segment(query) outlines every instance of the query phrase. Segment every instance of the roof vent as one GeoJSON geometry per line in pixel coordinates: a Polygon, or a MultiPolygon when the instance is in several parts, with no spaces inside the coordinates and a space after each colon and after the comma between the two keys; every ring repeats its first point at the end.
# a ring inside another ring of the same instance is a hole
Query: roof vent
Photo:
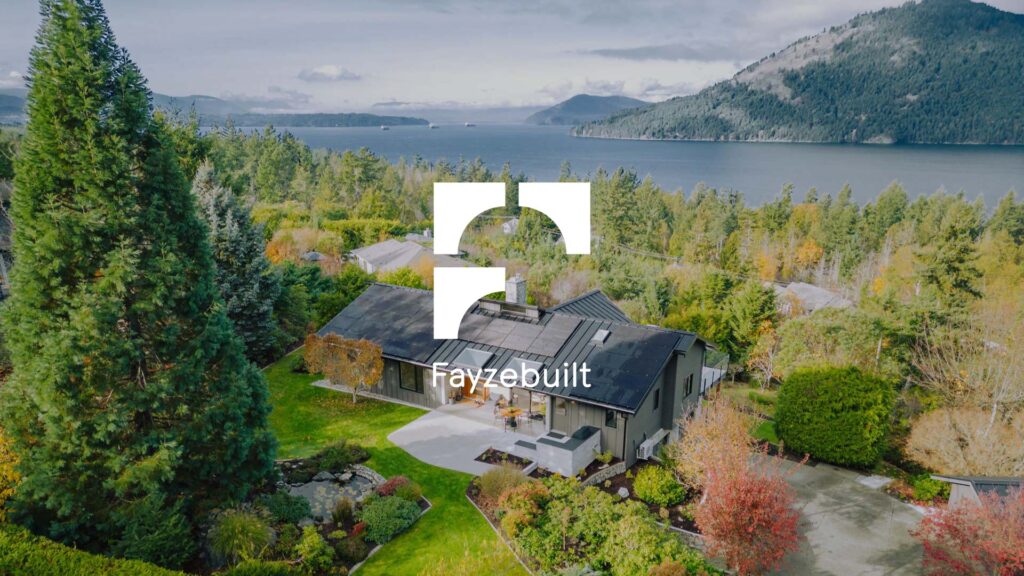
{"type": "Polygon", "coordinates": [[[610,333],[610,331],[606,329],[598,329],[595,333],[591,339],[591,343],[598,344],[604,343],[610,333]]]}

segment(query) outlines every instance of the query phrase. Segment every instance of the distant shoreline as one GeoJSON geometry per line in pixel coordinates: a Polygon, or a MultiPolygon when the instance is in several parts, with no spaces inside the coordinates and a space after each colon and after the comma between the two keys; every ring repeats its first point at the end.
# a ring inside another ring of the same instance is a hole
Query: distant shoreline
{"type": "Polygon", "coordinates": [[[925,146],[1004,147],[1012,148],[1017,147],[1024,147],[1024,142],[1018,143],[953,142],[872,142],[868,141],[858,142],[827,141],[821,140],[758,139],[727,139],[705,138],[664,138],[613,136],[585,135],[578,134],[575,130],[569,130],[570,137],[584,139],[665,142],[698,142],[723,143],[774,144],[799,144],[863,146],[880,147],[925,146]]]}

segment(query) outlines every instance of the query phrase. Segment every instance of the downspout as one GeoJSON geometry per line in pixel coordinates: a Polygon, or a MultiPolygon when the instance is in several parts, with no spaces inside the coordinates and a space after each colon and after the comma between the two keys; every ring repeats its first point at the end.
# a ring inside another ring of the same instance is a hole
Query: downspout
{"type": "Polygon", "coordinates": [[[623,415],[623,439],[622,444],[623,462],[627,461],[627,454],[626,450],[628,435],[628,416],[623,415]]]}

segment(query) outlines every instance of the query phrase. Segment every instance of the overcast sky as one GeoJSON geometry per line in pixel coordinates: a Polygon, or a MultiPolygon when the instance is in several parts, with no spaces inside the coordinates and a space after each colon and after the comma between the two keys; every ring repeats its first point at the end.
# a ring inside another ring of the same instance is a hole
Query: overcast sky
{"type": "MultiPolygon", "coordinates": [[[[644,0],[624,2],[605,0],[378,0],[107,0],[105,4],[117,38],[140,64],[154,91],[175,95],[204,94],[243,101],[265,110],[338,111],[366,110],[385,102],[402,102],[418,108],[444,106],[510,106],[550,104],[577,93],[622,94],[654,101],[689,93],[729,76],[745,65],[801,37],[844,22],[859,12],[899,4],[903,0],[644,0]]],[[[0,0],[0,87],[19,86],[39,19],[34,0],[0,0]]],[[[994,0],[989,3],[1006,10],[1024,13],[1024,0],[994,0]]]]}

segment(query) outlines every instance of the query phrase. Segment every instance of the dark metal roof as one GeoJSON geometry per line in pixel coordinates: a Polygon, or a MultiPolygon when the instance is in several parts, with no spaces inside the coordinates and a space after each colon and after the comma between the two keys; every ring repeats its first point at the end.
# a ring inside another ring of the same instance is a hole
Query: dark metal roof
{"type": "Polygon", "coordinates": [[[1024,487],[1024,479],[1013,477],[994,477],[960,476],[933,475],[933,478],[957,484],[972,486],[976,493],[980,495],[985,492],[993,492],[1002,497],[1008,495],[1011,489],[1024,487]]]}
{"type": "Polygon", "coordinates": [[[594,290],[553,307],[551,311],[564,313],[587,318],[609,320],[619,322],[631,322],[627,315],[619,308],[600,290],[594,290]]]}
{"type": "Polygon", "coordinates": [[[588,378],[591,387],[545,387],[542,382],[531,389],[544,393],[631,412],[637,410],[674,353],[687,351],[698,338],[691,333],[604,319],[581,317],[552,310],[543,311],[538,318],[529,319],[495,315],[475,307],[464,317],[458,340],[434,340],[432,328],[432,292],[376,283],[371,286],[318,333],[333,332],[348,338],[364,338],[378,343],[386,356],[411,361],[426,366],[438,363],[456,364],[454,360],[468,348],[492,354],[484,367],[500,372],[506,368],[518,369],[517,359],[539,362],[549,371],[548,381],[555,380],[554,370],[586,364],[590,371],[588,378]],[[602,329],[610,332],[604,342],[593,342],[594,333],[602,329]]]}

